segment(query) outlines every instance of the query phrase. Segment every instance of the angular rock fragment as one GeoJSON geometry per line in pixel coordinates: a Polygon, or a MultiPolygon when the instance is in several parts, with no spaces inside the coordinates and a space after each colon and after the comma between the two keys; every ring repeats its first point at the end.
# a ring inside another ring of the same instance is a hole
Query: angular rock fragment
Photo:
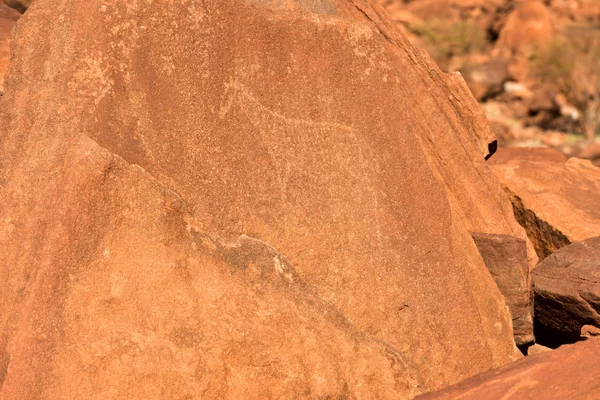
{"type": "Polygon", "coordinates": [[[527,248],[525,240],[519,239],[512,236],[476,233],[471,233],[488,269],[494,278],[499,290],[504,296],[512,316],[515,340],[517,345],[525,345],[534,341],[533,322],[533,301],[530,270],[527,261],[527,248]]]}
{"type": "Polygon", "coordinates": [[[547,258],[537,266],[533,275],[535,291],[535,313],[536,335],[540,341],[554,346],[579,340],[581,335],[585,333],[582,328],[587,325],[600,326],[600,238],[593,238],[582,242],[574,243],[561,249],[547,258]]]}
{"type": "Polygon", "coordinates": [[[584,325],[581,329],[581,338],[585,340],[594,337],[600,336],[600,327],[595,326],[591,325],[584,325]]]}
{"type": "Polygon", "coordinates": [[[538,354],[542,354],[544,353],[553,351],[554,350],[550,348],[537,343],[527,348],[527,355],[530,356],[538,354]]]}

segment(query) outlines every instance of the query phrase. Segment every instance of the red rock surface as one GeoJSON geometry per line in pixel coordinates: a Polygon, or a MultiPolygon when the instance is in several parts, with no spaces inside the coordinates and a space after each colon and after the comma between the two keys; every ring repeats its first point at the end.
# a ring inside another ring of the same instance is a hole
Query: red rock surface
{"type": "Polygon", "coordinates": [[[520,361],[497,370],[478,375],[459,384],[441,391],[418,396],[418,400],[439,399],[488,399],[492,400],[499,399],[513,400],[526,399],[545,399],[552,400],[575,399],[583,399],[592,400],[597,399],[600,392],[600,339],[591,339],[586,342],[564,346],[551,352],[528,357],[520,361]]]}
{"type": "Polygon", "coordinates": [[[572,158],[565,162],[560,162],[562,156],[550,151],[533,149],[526,152],[507,149],[504,154],[490,160],[493,165],[494,173],[511,194],[517,217],[526,229],[541,260],[560,248],[572,242],[580,241],[600,235],[600,169],[586,160],[572,158]]]}
{"type": "Polygon", "coordinates": [[[195,6],[169,2],[140,3],[40,0],[31,7],[19,23],[15,57],[2,107],[2,125],[8,128],[0,141],[2,221],[0,264],[6,285],[0,289],[0,333],[5,397],[88,395],[96,386],[123,397],[151,397],[161,389],[174,396],[199,388],[220,395],[219,388],[232,387],[231,399],[241,392],[259,397],[343,395],[343,389],[358,397],[410,397],[415,391],[438,388],[518,358],[507,308],[468,231],[473,230],[525,237],[485,162],[491,135],[485,118],[458,75],[445,76],[374,9],[362,1],[285,2],[214,0],[195,6]],[[244,234],[279,249],[232,256],[220,252],[217,243],[233,243],[244,234]],[[275,261],[278,252],[287,256],[297,275],[275,261]],[[215,236],[201,247],[194,238],[196,230],[215,236]],[[193,336],[197,330],[208,337],[199,344],[193,336]],[[379,371],[380,376],[367,383],[368,371],[379,371]]]}
{"type": "MultiPolygon", "coordinates": [[[[36,196],[30,189],[10,197],[2,190],[2,200],[28,200],[4,215],[0,241],[1,249],[14,251],[2,253],[2,305],[10,305],[1,312],[2,340],[0,344],[0,396],[4,399],[47,399],[62,398],[95,399],[258,398],[337,397],[348,395],[367,398],[409,398],[420,391],[401,354],[391,346],[356,329],[331,304],[320,299],[314,290],[297,274],[285,256],[263,242],[243,235],[230,243],[200,232],[184,201],[176,193],[164,187],[139,166],[131,165],[84,136],[76,133],[55,141],[53,151],[26,164],[42,173],[34,179],[20,178],[21,189],[34,183],[39,191],[36,196]],[[56,170],[53,180],[35,182],[56,170]],[[18,218],[35,211],[37,218],[18,218]],[[48,199],[58,199],[49,208],[48,199]]],[[[24,148],[24,157],[36,156],[35,146],[24,148]]],[[[18,174],[27,172],[20,168],[11,170],[18,174]]]]}
{"type": "Polygon", "coordinates": [[[600,328],[596,326],[592,325],[585,325],[581,328],[580,337],[581,339],[586,340],[591,338],[600,336],[600,328]]]}
{"type": "Polygon", "coordinates": [[[536,329],[543,334],[542,340],[558,344],[577,341],[583,333],[581,328],[587,325],[600,326],[600,238],[596,237],[580,242],[574,243],[559,250],[547,258],[537,266],[534,272],[536,329]]]}

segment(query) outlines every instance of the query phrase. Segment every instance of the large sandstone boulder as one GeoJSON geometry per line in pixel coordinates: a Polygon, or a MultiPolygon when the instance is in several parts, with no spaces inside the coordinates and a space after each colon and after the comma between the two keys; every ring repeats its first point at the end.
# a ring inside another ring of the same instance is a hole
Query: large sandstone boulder
{"type": "Polygon", "coordinates": [[[526,150],[502,149],[490,161],[496,176],[508,190],[513,203],[517,219],[526,228],[529,237],[533,243],[540,258],[543,259],[565,245],[600,235],[600,169],[586,160],[572,158],[567,161],[557,151],[536,149],[526,150]]]}
{"type": "Polygon", "coordinates": [[[535,290],[535,322],[540,341],[553,345],[557,345],[580,340],[582,328],[586,325],[600,326],[600,238],[596,237],[580,242],[574,243],[559,250],[547,258],[537,266],[533,275],[535,290]]]}
{"type": "MultiPolygon", "coordinates": [[[[16,207],[16,192],[3,191],[0,199],[10,201],[12,214],[4,214],[0,233],[2,297],[0,356],[0,397],[4,399],[69,399],[294,398],[338,398],[350,395],[362,398],[409,398],[420,392],[419,383],[399,352],[385,342],[359,331],[297,274],[288,259],[266,243],[244,236],[229,243],[201,232],[180,196],[163,186],[139,166],[131,165],[77,132],[68,140],[54,141],[54,151],[25,163],[41,175],[25,177],[23,168],[11,169],[22,178],[10,180],[9,186],[20,185],[28,202],[16,207]],[[34,182],[49,175],[49,169],[61,171],[45,182],[34,182]]],[[[28,146],[24,151],[31,155],[37,148],[28,146]]]]}
{"type": "MultiPolygon", "coordinates": [[[[283,308],[263,304],[254,322],[246,308],[227,307],[224,298],[242,299],[238,286],[220,282],[200,295],[182,285],[171,295],[172,282],[188,259],[181,254],[189,238],[178,230],[168,234],[171,204],[161,213],[140,205],[165,203],[131,178],[112,177],[113,167],[100,167],[92,179],[67,157],[70,149],[86,137],[127,165],[133,165],[182,199],[197,228],[229,243],[246,234],[279,249],[298,272],[289,278],[315,287],[307,306],[324,300],[341,313],[350,327],[330,335],[361,335],[388,343],[407,366],[395,374],[392,396],[409,397],[416,383],[422,390],[438,388],[516,359],[511,322],[504,300],[484,264],[469,232],[496,233],[525,239],[499,186],[484,162],[493,141],[483,115],[459,75],[445,76],[377,11],[362,1],[273,1],[209,0],[202,4],[162,1],[134,3],[73,0],[37,0],[18,24],[14,58],[2,107],[2,118],[0,216],[3,233],[0,263],[7,284],[0,289],[2,355],[6,398],[18,398],[22,390],[49,396],[69,393],[72,385],[98,385],[112,391],[105,368],[120,375],[115,391],[141,379],[165,388],[172,379],[145,365],[170,356],[171,365],[205,380],[216,368],[214,386],[233,380],[261,398],[255,387],[286,385],[287,374],[271,381],[260,380],[278,364],[296,378],[295,358],[268,358],[284,339],[297,340],[298,330],[320,331],[306,341],[326,341],[328,319],[313,327],[302,322],[325,310],[289,304],[302,317],[287,324],[280,318],[283,308]],[[162,310],[161,297],[185,303],[189,329],[213,319],[213,305],[230,324],[258,326],[260,318],[274,319],[267,329],[243,332],[217,327],[213,347],[249,357],[248,363],[224,367],[218,350],[212,366],[189,361],[203,352],[177,354],[177,335],[166,344],[176,314],[162,310]],[[135,192],[130,196],[104,182],[113,179],[135,192]],[[111,299],[131,289],[137,291],[122,304],[111,299]],[[116,307],[118,315],[99,318],[105,307],[116,307]],[[268,328],[275,331],[272,343],[264,339],[268,328]],[[256,348],[269,354],[255,361],[256,348]],[[46,389],[56,375],[64,381],[46,389]],[[89,345],[94,334],[102,338],[89,345]]],[[[348,391],[359,393],[360,374],[316,372],[318,360],[303,373],[319,383],[309,387],[319,396],[332,394],[348,381],[348,391]]],[[[293,302],[293,295],[237,277],[264,296],[259,302],[293,302]]],[[[364,359],[392,372],[376,345],[364,359]]],[[[341,358],[353,368],[361,362],[360,343],[341,358]]],[[[216,257],[222,274],[240,263],[216,257]]],[[[336,371],[335,351],[323,355],[328,371],[336,371]]],[[[312,360],[320,358],[314,347],[297,347],[312,360]]],[[[94,161],[95,151],[81,153],[94,161]]],[[[285,388],[273,393],[294,393],[285,388]]]]}
{"type": "Polygon", "coordinates": [[[449,399],[471,399],[475,400],[484,399],[508,399],[512,400],[539,399],[557,400],[570,399],[597,399],[600,392],[600,339],[592,339],[586,342],[565,346],[551,352],[528,357],[520,361],[497,370],[484,373],[441,391],[418,396],[418,400],[449,399]]]}

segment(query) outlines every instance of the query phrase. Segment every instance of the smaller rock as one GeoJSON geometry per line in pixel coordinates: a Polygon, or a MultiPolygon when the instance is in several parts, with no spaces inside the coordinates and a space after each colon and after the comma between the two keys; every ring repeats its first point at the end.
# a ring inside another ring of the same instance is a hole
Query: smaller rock
{"type": "Polygon", "coordinates": [[[533,273],[535,293],[535,327],[537,340],[553,347],[566,343],[571,343],[579,340],[583,337],[590,337],[600,332],[596,326],[600,326],[600,236],[582,242],[574,243],[561,249],[547,258],[537,266],[533,273]]]}
{"type": "Polygon", "coordinates": [[[536,343],[528,348],[527,355],[529,356],[546,353],[551,351],[554,350],[550,348],[536,343]]]}
{"type": "Polygon", "coordinates": [[[557,93],[556,89],[550,86],[544,86],[534,90],[531,97],[528,102],[529,113],[537,113],[547,111],[552,112],[558,109],[558,106],[555,100],[557,93]]]}
{"type": "Polygon", "coordinates": [[[592,325],[584,325],[581,329],[581,338],[585,340],[590,338],[600,336],[600,328],[597,327],[592,325]]]}
{"type": "Polygon", "coordinates": [[[600,143],[591,143],[581,150],[577,155],[577,157],[591,161],[595,166],[600,166],[600,143]]]}
{"type": "Polygon", "coordinates": [[[498,42],[498,46],[508,49],[514,53],[525,53],[530,50],[533,46],[541,44],[550,39],[553,33],[553,28],[552,15],[542,1],[538,0],[521,2],[512,13],[508,17],[500,34],[498,42]]]}
{"type": "Polygon", "coordinates": [[[467,65],[460,69],[460,71],[473,95],[479,102],[495,94],[501,93],[503,89],[503,83],[508,79],[508,65],[506,61],[499,59],[494,59],[484,63],[472,65],[467,65]]]}
{"type": "Polygon", "coordinates": [[[511,77],[517,81],[525,81],[529,73],[529,57],[532,51],[552,38],[554,30],[553,16],[545,5],[541,0],[527,1],[517,3],[516,7],[507,17],[499,34],[498,40],[494,49],[494,54],[498,56],[505,57],[509,62],[509,72],[511,77]]]}
{"type": "Polygon", "coordinates": [[[526,241],[509,235],[491,234],[475,232],[471,234],[488,269],[505,299],[512,316],[515,341],[518,346],[526,345],[534,341],[533,326],[533,306],[531,286],[531,279],[528,262],[526,241]]]}
{"type": "Polygon", "coordinates": [[[504,91],[512,97],[519,99],[529,99],[532,95],[531,90],[521,83],[510,81],[506,81],[503,86],[504,91]]]}

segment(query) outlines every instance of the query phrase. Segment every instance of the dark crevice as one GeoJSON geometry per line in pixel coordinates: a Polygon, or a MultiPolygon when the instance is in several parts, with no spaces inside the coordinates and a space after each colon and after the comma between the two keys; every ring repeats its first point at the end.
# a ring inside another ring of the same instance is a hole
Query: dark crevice
{"type": "Polygon", "coordinates": [[[16,10],[22,14],[24,14],[27,10],[28,7],[20,2],[15,0],[9,0],[4,2],[10,7],[16,10]]]}
{"type": "Polygon", "coordinates": [[[499,32],[491,27],[487,29],[486,33],[487,41],[492,44],[494,44],[499,38],[499,32]]]}
{"type": "Polygon", "coordinates": [[[528,350],[533,344],[533,342],[527,342],[529,343],[521,344],[517,344],[517,347],[521,353],[525,356],[529,355],[528,354],[528,350]]]}
{"type": "Polygon", "coordinates": [[[520,198],[507,189],[513,208],[514,215],[517,221],[525,230],[528,237],[531,241],[539,258],[540,262],[559,249],[567,245],[571,244],[571,241],[561,232],[553,227],[545,221],[540,219],[532,210],[526,208],[520,198]]]}
{"type": "Polygon", "coordinates": [[[581,340],[580,336],[569,335],[565,335],[564,333],[556,331],[549,329],[542,324],[538,320],[534,320],[534,332],[536,339],[536,343],[549,348],[554,349],[566,344],[572,344],[577,342],[581,340]]]}
{"type": "Polygon", "coordinates": [[[488,144],[488,153],[485,157],[485,159],[486,161],[490,159],[496,152],[498,148],[498,142],[499,141],[495,140],[488,144]]]}
{"type": "Polygon", "coordinates": [[[582,328],[586,325],[596,326],[600,325],[600,317],[593,304],[581,296],[548,292],[537,287],[535,291],[535,308],[534,331],[537,343],[550,348],[556,348],[565,344],[571,344],[579,341],[584,340],[581,333],[582,328]]]}

